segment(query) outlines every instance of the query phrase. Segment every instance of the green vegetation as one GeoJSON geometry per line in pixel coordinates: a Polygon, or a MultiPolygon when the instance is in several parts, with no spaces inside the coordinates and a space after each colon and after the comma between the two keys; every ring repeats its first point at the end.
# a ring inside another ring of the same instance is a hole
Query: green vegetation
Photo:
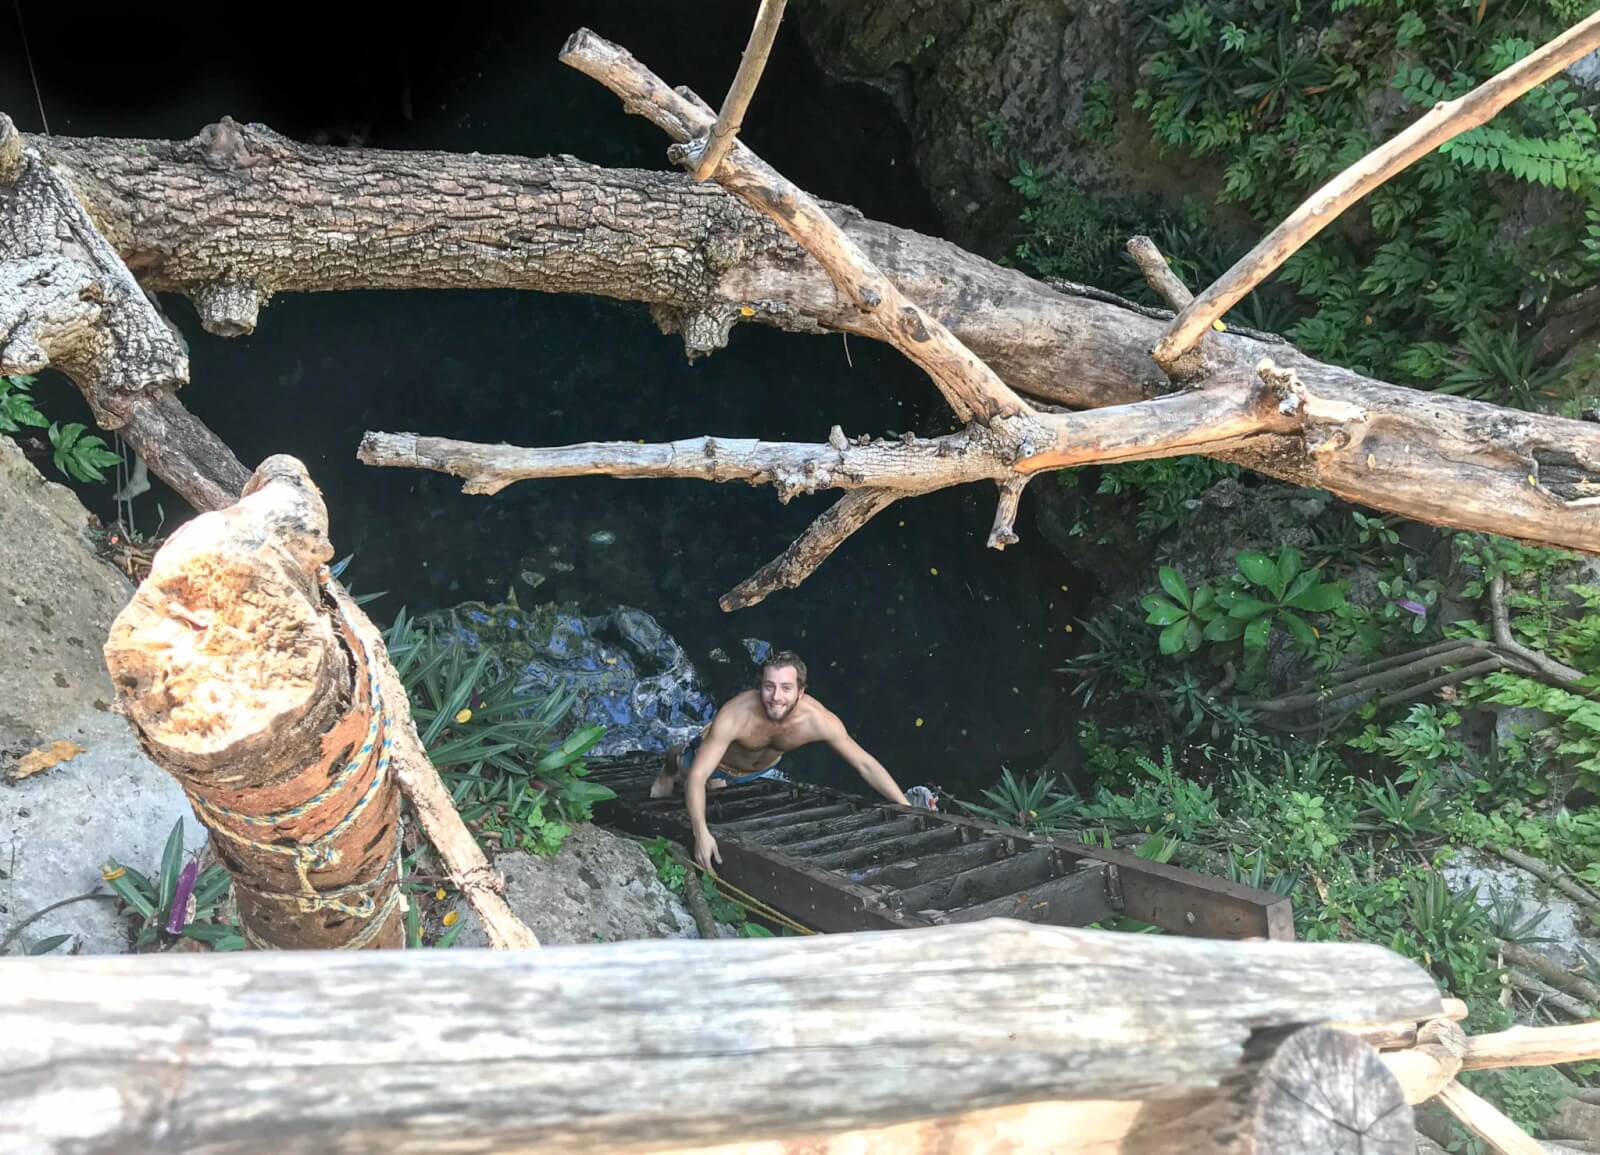
{"type": "Polygon", "coordinates": [[[589,821],[594,805],[615,796],[609,788],[587,781],[583,756],[604,734],[602,726],[576,726],[562,739],[554,740],[576,700],[570,691],[537,696],[517,693],[514,676],[489,677],[490,651],[471,647],[461,636],[436,628],[422,628],[402,610],[385,636],[390,656],[407,690],[420,737],[466,822],[505,849],[523,849],[539,854],[555,854],[575,822],[589,821]]]}
{"type": "Polygon", "coordinates": [[[17,433],[26,427],[45,429],[52,451],[53,464],[62,474],[80,482],[106,482],[104,469],[116,465],[120,459],[98,435],[86,433],[86,427],[80,423],[54,424],[36,408],[31,391],[35,379],[31,376],[0,376],[0,432],[17,433]]]}
{"type": "Polygon", "coordinates": [[[166,950],[183,938],[203,942],[218,951],[244,950],[248,944],[237,926],[226,915],[232,880],[222,865],[213,865],[201,872],[195,855],[185,862],[182,818],[178,819],[170,832],[155,878],[109,858],[101,866],[101,876],[119,900],[118,907],[132,921],[134,951],[166,950]]]}

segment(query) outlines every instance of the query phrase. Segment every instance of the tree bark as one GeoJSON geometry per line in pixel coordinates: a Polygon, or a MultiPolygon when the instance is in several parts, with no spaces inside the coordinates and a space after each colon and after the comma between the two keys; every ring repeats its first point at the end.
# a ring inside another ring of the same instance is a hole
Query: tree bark
{"type": "MultiPolygon", "coordinates": [[[[224,121],[183,142],[56,138],[28,139],[79,195],[93,219],[145,286],[203,298],[225,286],[234,300],[245,286],[263,303],[275,292],[361,288],[502,287],[599,294],[650,303],[665,326],[684,331],[692,354],[720,347],[733,323],[748,319],[800,331],[836,330],[873,336],[875,322],[833,285],[824,271],[774,226],[724,192],[674,175],[601,169],[564,158],[540,160],[320,148],[295,144],[262,128],[224,121]]],[[[1238,367],[1207,387],[1237,393],[1264,355],[1293,371],[1313,395],[1365,417],[1320,437],[1290,430],[1260,430],[1240,444],[1198,434],[1173,448],[1214,454],[1258,470],[1421,520],[1584,550],[1600,539],[1600,427],[1397,387],[1308,359],[1290,348],[1224,332],[1207,340],[1238,367]]],[[[1039,399],[1082,407],[1124,404],[1155,396],[1165,379],[1147,352],[1164,327],[1161,321],[1099,300],[1068,296],[936,240],[863,219],[846,208],[825,205],[829,216],[873,265],[1015,389],[1039,399]]],[[[236,331],[238,308],[213,322],[236,331]]]]}
{"type": "Polygon", "coordinates": [[[554,948],[529,959],[488,952],[397,952],[8,960],[0,998],[0,1142],[85,1152],[149,1150],[181,1134],[185,1152],[417,1152],[442,1150],[575,1152],[659,1150],[876,1127],[1045,1101],[1083,1103],[1075,1130],[1052,1134],[1058,1149],[1211,1154],[1336,1150],[1330,1136],[1366,1133],[1368,1152],[1410,1151],[1411,1110],[1376,1054],[1354,1037],[1305,1023],[1437,1015],[1437,987],[1417,965],[1377,946],[1163,939],[994,921],[958,927],[725,942],[670,940],[554,948]]]}
{"type": "Polygon", "coordinates": [[[154,555],[151,572],[113,623],[104,651],[120,705],[150,756],[180,782],[213,837],[213,849],[233,877],[243,933],[254,945],[272,949],[346,949],[402,946],[399,795],[389,771],[393,724],[373,680],[373,660],[364,642],[324,602],[321,576],[331,555],[325,506],[299,461],[273,456],[254,474],[239,503],[188,522],[154,555]]]}

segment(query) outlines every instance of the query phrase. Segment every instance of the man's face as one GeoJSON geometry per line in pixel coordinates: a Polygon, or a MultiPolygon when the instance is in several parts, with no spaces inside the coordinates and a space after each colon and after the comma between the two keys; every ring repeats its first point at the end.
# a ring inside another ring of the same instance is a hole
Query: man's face
{"type": "Polygon", "coordinates": [[[805,692],[798,684],[797,673],[793,667],[769,667],[763,673],[761,692],[764,709],[769,719],[776,722],[781,721],[788,716],[805,692]]]}

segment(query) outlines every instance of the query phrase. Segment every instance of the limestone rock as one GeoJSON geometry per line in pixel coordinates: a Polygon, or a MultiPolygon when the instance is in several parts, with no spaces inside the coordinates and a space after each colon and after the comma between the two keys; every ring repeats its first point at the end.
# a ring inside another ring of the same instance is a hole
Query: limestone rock
{"type": "MultiPolygon", "coordinates": [[[[506,879],[506,898],[514,913],[533,930],[542,945],[551,945],[625,941],[635,939],[697,937],[694,921],[682,902],[661,883],[648,856],[634,842],[590,824],[576,827],[555,856],[541,857],[519,851],[500,854],[493,863],[506,879]]],[[[460,902],[465,925],[455,941],[461,947],[483,947],[489,945],[478,919],[460,902]]]]}
{"type": "MultiPolygon", "coordinates": [[[[131,585],[122,574],[97,556],[86,534],[89,516],[68,488],[46,481],[9,438],[0,437],[0,654],[5,655],[5,677],[0,679],[0,939],[23,918],[59,900],[90,891],[100,885],[99,864],[109,856],[148,873],[154,869],[174,821],[185,815],[189,847],[203,843],[204,835],[176,783],[143,755],[125,721],[108,710],[114,694],[103,664],[102,648],[110,622],[131,595],[131,585]],[[13,784],[7,784],[7,773],[28,751],[70,740],[85,752],[13,784]]],[[[128,949],[126,929],[107,900],[74,903],[30,925],[10,948],[14,952],[54,934],[73,934],[73,942],[58,949],[110,954],[128,949]]]]}

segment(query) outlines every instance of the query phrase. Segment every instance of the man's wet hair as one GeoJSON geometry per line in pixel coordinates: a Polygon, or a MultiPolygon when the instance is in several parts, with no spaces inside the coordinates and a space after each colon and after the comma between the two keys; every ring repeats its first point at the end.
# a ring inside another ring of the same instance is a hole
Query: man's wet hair
{"type": "Polygon", "coordinates": [[[807,684],[807,666],[798,654],[791,650],[782,650],[771,654],[761,663],[760,672],[763,677],[767,670],[785,667],[791,667],[795,670],[798,687],[803,690],[807,684]]]}

